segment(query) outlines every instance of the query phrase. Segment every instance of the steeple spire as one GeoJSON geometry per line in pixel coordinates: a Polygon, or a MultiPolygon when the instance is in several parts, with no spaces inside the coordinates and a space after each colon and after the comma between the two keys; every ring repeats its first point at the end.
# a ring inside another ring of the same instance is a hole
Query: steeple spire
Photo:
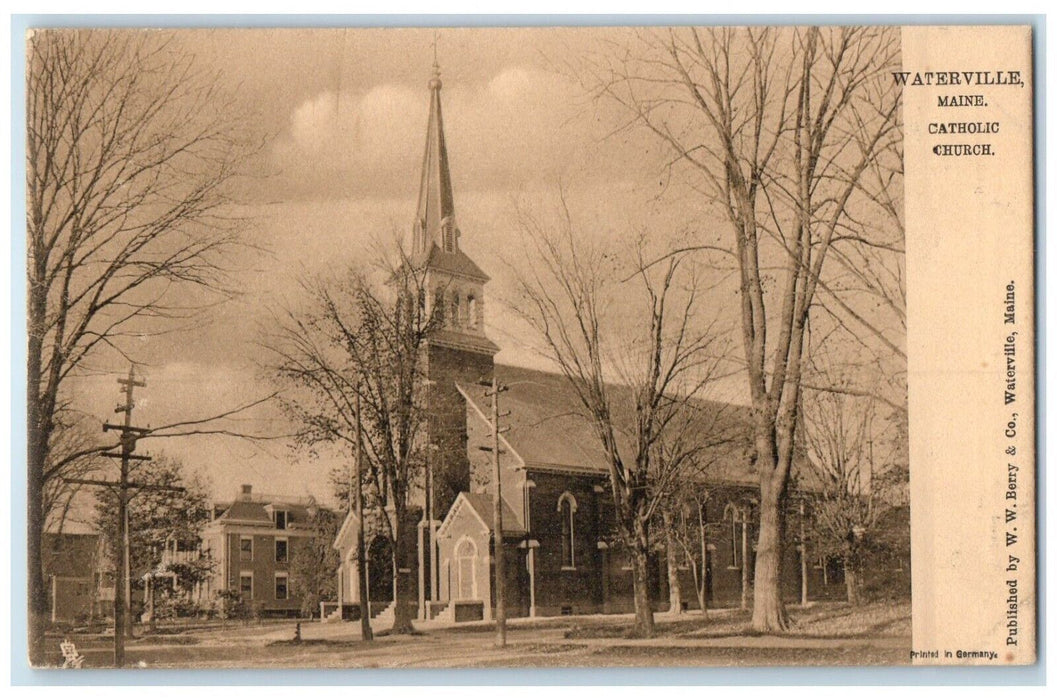
{"type": "Polygon", "coordinates": [[[430,108],[416,220],[414,230],[414,254],[419,255],[428,253],[433,243],[446,252],[455,252],[458,248],[458,232],[455,225],[454,203],[443,124],[440,95],[442,85],[439,66],[436,59],[436,47],[434,43],[434,56],[433,75],[428,84],[430,92],[430,108]]]}

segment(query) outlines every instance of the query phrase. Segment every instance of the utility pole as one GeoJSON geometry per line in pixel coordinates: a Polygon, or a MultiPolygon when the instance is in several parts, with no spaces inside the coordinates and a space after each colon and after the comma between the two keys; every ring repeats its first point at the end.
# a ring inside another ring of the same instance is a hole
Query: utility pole
{"type": "Polygon", "coordinates": [[[806,529],[806,509],[803,495],[801,495],[799,506],[799,526],[800,548],[801,590],[801,606],[807,606],[809,594],[808,589],[808,571],[806,529]]]}
{"type": "MultiPolygon", "coordinates": [[[[418,619],[425,621],[430,619],[429,607],[437,602],[437,587],[438,583],[434,484],[435,480],[434,463],[432,452],[436,446],[432,439],[432,430],[427,429],[427,443],[425,447],[425,481],[423,499],[423,513],[419,528],[418,550],[419,548],[418,595],[419,604],[418,619]]],[[[431,406],[430,389],[436,382],[429,379],[422,379],[422,385],[425,391],[427,416],[431,406]]],[[[429,419],[431,418],[427,417],[427,425],[429,429],[429,419]]]]}
{"type": "MultiPolygon", "coordinates": [[[[122,528],[122,540],[124,564],[124,568],[122,572],[122,577],[124,581],[125,598],[129,613],[126,616],[126,636],[130,639],[134,637],[134,630],[133,617],[131,613],[131,599],[132,595],[131,580],[131,554],[129,524],[129,513],[126,500],[126,506],[124,514],[124,520],[122,528]]],[[[130,496],[127,500],[131,500],[130,496]]]]}
{"type": "Polygon", "coordinates": [[[103,423],[103,432],[114,430],[120,432],[120,452],[104,452],[103,456],[120,459],[120,479],[115,481],[67,478],[66,483],[116,488],[118,497],[118,506],[115,518],[121,538],[114,548],[117,555],[114,588],[114,666],[120,668],[124,666],[126,625],[131,626],[129,606],[130,600],[128,504],[131,498],[129,490],[161,490],[183,492],[185,488],[181,487],[136,483],[129,480],[131,461],[151,461],[149,456],[134,454],[137,440],[150,434],[150,429],[132,426],[132,412],[135,405],[133,397],[135,388],[147,386],[143,380],[137,379],[133,364],[126,378],[119,378],[116,382],[124,387],[124,403],[117,406],[114,413],[124,413],[124,421],[120,424],[103,423]]]}
{"type": "Polygon", "coordinates": [[[699,500],[697,504],[698,506],[698,520],[700,537],[701,559],[701,579],[700,583],[702,592],[701,599],[701,615],[707,617],[708,612],[708,604],[707,600],[708,592],[708,547],[706,527],[705,506],[705,500],[699,500]]]}
{"type": "Polygon", "coordinates": [[[491,448],[481,448],[493,452],[493,480],[494,484],[493,503],[493,516],[496,602],[494,612],[496,623],[496,643],[498,647],[506,647],[506,622],[504,592],[504,550],[502,508],[502,487],[500,461],[500,434],[507,431],[499,428],[499,419],[509,413],[501,415],[499,409],[499,394],[508,388],[500,385],[493,373],[489,391],[486,395],[492,397],[492,433],[493,443],[491,448]]]}
{"type": "Polygon", "coordinates": [[[128,377],[117,379],[118,384],[124,386],[125,403],[116,407],[115,413],[124,413],[124,420],[122,425],[104,424],[103,431],[120,430],[121,452],[117,454],[111,453],[106,455],[120,458],[120,478],[118,508],[117,515],[121,537],[115,586],[115,618],[114,623],[115,643],[114,656],[115,666],[120,667],[124,664],[124,639],[126,632],[126,624],[131,629],[131,593],[129,569],[130,550],[129,546],[128,505],[129,500],[128,487],[130,461],[134,459],[148,461],[149,457],[133,455],[138,435],[145,434],[144,430],[133,427],[131,418],[134,407],[134,388],[146,386],[146,382],[135,378],[134,365],[130,365],[128,377]]]}
{"type": "Polygon", "coordinates": [[[365,641],[373,641],[373,633],[370,622],[369,604],[366,600],[368,581],[366,566],[366,557],[364,537],[365,523],[363,511],[362,476],[361,464],[363,455],[360,386],[357,384],[355,401],[356,417],[356,451],[352,493],[354,494],[354,508],[360,523],[357,529],[357,568],[359,596],[359,607],[361,627],[361,638],[365,641]]]}
{"type": "Polygon", "coordinates": [[[749,591],[751,583],[749,563],[749,552],[748,527],[749,512],[748,507],[744,506],[740,508],[741,516],[741,542],[742,562],[741,605],[741,609],[746,610],[750,609],[749,598],[750,600],[749,591]]]}

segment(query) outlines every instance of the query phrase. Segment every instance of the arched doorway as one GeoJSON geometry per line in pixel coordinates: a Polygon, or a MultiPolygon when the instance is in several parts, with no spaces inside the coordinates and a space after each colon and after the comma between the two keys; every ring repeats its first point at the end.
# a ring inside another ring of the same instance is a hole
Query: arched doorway
{"type": "Polygon", "coordinates": [[[459,601],[478,600],[478,587],[476,578],[477,560],[478,553],[476,544],[469,537],[465,537],[457,543],[454,552],[454,562],[452,579],[453,587],[453,599],[459,601]]]}
{"type": "Polygon", "coordinates": [[[369,600],[373,603],[393,601],[393,563],[392,558],[393,552],[390,540],[384,535],[376,535],[371,541],[368,547],[367,556],[368,592],[369,600]]]}

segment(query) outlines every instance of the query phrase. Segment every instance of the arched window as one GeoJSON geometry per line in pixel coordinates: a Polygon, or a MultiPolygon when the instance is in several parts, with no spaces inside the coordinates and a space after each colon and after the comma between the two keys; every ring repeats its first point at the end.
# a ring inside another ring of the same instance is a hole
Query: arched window
{"type": "Polygon", "coordinates": [[[452,326],[458,326],[462,320],[461,314],[460,297],[458,290],[453,290],[451,298],[451,311],[450,322],[452,326]]]}
{"type": "Polygon", "coordinates": [[[560,516],[562,531],[561,537],[562,541],[562,568],[575,568],[575,514],[577,510],[576,500],[570,493],[564,492],[558,500],[558,511],[560,516]]]}
{"type": "Polygon", "coordinates": [[[433,300],[433,313],[435,321],[440,324],[443,324],[445,319],[445,302],[444,287],[441,286],[436,288],[433,300]]]}
{"type": "Polygon", "coordinates": [[[455,548],[455,600],[475,600],[477,596],[476,576],[477,558],[477,546],[471,539],[464,537],[457,544],[455,548]]]}
{"type": "Polygon", "coordinates": [[[472,329],[476,329],[478,325],[478,315],[477,300],[474,294],[470,294],[467,299],[467,326],[472,329]]]}

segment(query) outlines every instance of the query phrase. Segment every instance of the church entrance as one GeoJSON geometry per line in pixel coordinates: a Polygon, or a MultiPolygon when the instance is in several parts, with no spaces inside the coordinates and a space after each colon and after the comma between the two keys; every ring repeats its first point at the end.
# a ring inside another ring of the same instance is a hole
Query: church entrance
{"type": "Polygon", "coordinates": [[[371,603],[388,602],[393,601],[393,550],[389,538],[384,535],[377,535],[371,540],[367,553],[368,596],[371,603]]]}
{"type": "Polygon", "coordinates": [[[453,599],[459,601],[478,600],[478,584],[476,579],[477,561],[478,556],[476,544],[470,538],[465,538],[458,543],[454,554],[453,599]]]}

